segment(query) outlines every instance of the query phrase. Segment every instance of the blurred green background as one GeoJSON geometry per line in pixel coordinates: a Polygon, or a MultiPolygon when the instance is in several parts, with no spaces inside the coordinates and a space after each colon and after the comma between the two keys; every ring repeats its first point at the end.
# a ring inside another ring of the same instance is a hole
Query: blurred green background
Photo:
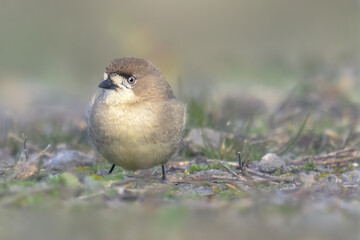
{"type": "MultiPolygon", "coordinates": [[[[261,137],[275,128],[264,124],[273,112],[284,115],[298,107],[311,110],[312,105],[324,100],[324,104],[313,108],[314,123],[309,130],[311,139],[321,135],[327,137],[329,129],[335,131],[336,139],[347,139],[353,134],[358,147],[358,111],[360,104],[359,83],[360,49],[360,0],[208,0],[188,1],[142,0],[136,1],[94,0],[60,1],[38,0],[0,0],[0,146],[5,145],[11,154],[19,156],[22,144],[9,139],[9,133],[28,135],[33,143],[41,149],[50,143],[56,148],[62,144],[77,150],[91,151],[92,147],[87,144],[84,116],[87,105],[102,79],[106,65],[114,58],[129,56],[141,57],[151,61],[161,69],[180,99],[187,103],[189,112],[188,128],[211,126],[209,119],[214,119],[228,127],[228,116],[240,122],[245,140],[252,135],[261,137]],[[274,111],[293,89],[311,92],[302,98],[297,98],[281,113],[274,111]],[[246,122],[254,119],[254,125],[247,128],[246,122]],[[338,114],[329,113],[332,106],[338,114]],[[300,86],[310,84],[307,88],[300,86]]],[[[87,215],[47,215],[1,210],[0,233],[20,239],[39,239],[35,228],[55,239],[51,232],[73,235],[79,231],[83,239],[93,236],[101,238],[107,234],[116,239],[122,231],[128,229],[129,240],[149,235],[149,239],[160,239],[156,232],[178,236],[170,239],[202,238],[194,229],[199,231],[209,239],[224,237],[233,238],[241,236],[256,239],[278,235],[277,239],[317,239],[326,235],[323,239],[354,239],[346,236],[356,232],[358,224],[358,200],[351,209],[337,198],[328,204],[326,196],[318,201],[299,191],[300,204],[292,199],[283,202],[264,197],[241,198],[242,202],[228,205],[220,203],[217,208],[209,202],[210,211],[197,202],[190,201],[190,207],[175,206],[173,210],[158,208],[160,204],[136,202],[133,208],[123,205],[121,211],[113,211],[118,205],[101,214],[87,215]],[[331,209],[341,206],[346,212],[330,211],[320,203],[325,203],[331,209]],[[312,200],[316,205],[307,208],[303,200],[312,200]],[[198,228],[194,222],[201,222],[203,227],[198,228]],[[136,222],[143,231],[138,231],[136,222]]],[[[277,122],[287,130],[297,131],[304,117],[297,115],[292,119],[277,122]]],[[[270,149],[262,142],[259,148],[250,149],[257,160],[270,149]]],[[[74,196],[70,194],[59,206],[60,210],[68,206],[74,196]]],[[[88,213],[99,207],[90,205],[82,211],[88,213]]],[[[302,155],[311,145],[299,148],[302,155]]]]}
{"type": "MultiPolygon", "coordinates": [[[[344,70],[356,73],[359,63],[360,34],[359,23],[359,0],[307,0],[301,1],[277,0],[269,1],[265,0],[187,1],[167,1],[163,0],[147,1],[70,1],[66,0],[58,1],[37,0],[21,1],[1,0],[0,17],[0,78],[2,101],[14,101],[13,94],[20,90],[19,86],[12,86],[17,82],[26,86],[23,95],[33,86],[35,92],[41,87],[50,91],[57,89],[60,93],[80,97],[83,106],[95,90],[105,68],[109,61],[117,57],[128,56],[142,57],[151,61],[160,68],[177,92],[179,80],[191,86],[196,82],[234,82],[267,85],[290,83],[295,80],[303,81],[305,75],[322,73],[338,74],[344,70]]],[[[248,85],[242,85],[239,89],[244,89],[248,85]]]]}

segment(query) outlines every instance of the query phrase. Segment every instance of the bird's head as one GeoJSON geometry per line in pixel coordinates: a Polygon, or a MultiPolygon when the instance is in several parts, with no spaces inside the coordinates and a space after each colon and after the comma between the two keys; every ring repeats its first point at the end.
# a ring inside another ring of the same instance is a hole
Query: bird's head
{"type": "Polygon", "coordinates": [[[110,62],[110,64],[106,67],[106,71],[104,74],[104,80],[99,85],[100,88],[104,89],[104,96],[108,101],[119,104],[132,103],[137,103],[142,101],[161,100],[174,97],[173,93],[169,85],[158,68],[156,67],[150,62],[143,59],[135,58],[119,58],[110,62]]]}

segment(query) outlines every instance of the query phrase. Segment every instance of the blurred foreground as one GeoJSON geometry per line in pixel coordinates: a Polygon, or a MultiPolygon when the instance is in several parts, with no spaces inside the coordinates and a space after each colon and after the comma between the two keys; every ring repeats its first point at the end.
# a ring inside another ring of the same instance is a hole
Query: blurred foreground
{"type": "Polygon", "coordinates": [[[337,198],[331,198],[319,203],[312,200],[307,200],[300,203],[295,199],[284,196],[280,196],[269,198],[264,196],[255,200],[247,198],[230,202],[224,202],[220,204],[201,204],[197,201],[189,201],[185,203],[160,205],[154,202],[147,202],[139,204],[124,205],[114,208],[98,210],[96,206],[75,208],[68,210],[38,211],[30,210],[17,211],[11,210],[1,210],[0,226],[1,234],[1,239],[133,239],[210,239],[322,239],[335,240],[342,239],[346,240],[357,239],[359,235],[359,204],[346,202],[337,198]]]}

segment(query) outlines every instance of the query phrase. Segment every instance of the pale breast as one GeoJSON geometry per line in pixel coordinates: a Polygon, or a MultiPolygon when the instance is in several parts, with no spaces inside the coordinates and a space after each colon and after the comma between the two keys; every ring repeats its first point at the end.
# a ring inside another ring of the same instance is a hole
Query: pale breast
{"type": "Polygon", "coordinates": [[[174,152],[183,134],[185,110],[183,106],[174,99],[175,103],[165,102],[161,104],[154,103],[150,103],[135,105],[108,105],[101,101],[95,101],[89,112],[88,121],[89,131],[92,141],[99,152],[109,161],[125,168],[134,170],[146,168],[165,163],[171,156],[174,152]]]}

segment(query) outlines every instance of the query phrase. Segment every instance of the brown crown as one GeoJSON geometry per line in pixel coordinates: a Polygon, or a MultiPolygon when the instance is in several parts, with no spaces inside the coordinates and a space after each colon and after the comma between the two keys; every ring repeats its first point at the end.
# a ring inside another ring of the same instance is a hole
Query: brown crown
{"type": "Polygon", "coordinates": [[[143,59],[130,57],[125,57],[127,58],[119,58],[112,60],[108,66],[106,67],[106,71],[109,73],[118,73],[128,75],[134,75],[137,77],[139,77],[151,74],[152,75],[157,75],[161,74],[159,69],[152,64],[152,63],[148,61],[143,59]]]}

